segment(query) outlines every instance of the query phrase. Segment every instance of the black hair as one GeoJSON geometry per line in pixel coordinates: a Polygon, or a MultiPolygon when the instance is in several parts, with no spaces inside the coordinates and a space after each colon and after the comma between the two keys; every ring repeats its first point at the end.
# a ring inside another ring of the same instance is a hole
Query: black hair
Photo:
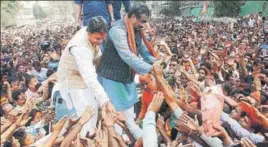
{"type": "Polygon", "coordinates": [[[19,96],[22,94],[23,94],[23,90],[18,90],[13,92],[12,93],[12,97],[14,101],[17,101],[19,96]]]}
{"type": "Polygon", "coordinates": [[[207,62],[203,62],[205,63],[200,64],[200,66],[204,66],[209,70],[213,69],[211,68],[211,64],[207,62]]]}
{"type": "Polygon", "coordinates": [[[206,71],[205,72],[206,77],[208,74],[208,72],[205,68],[201,67],[197,70],[199,71],[202,70],[206,71]]]}
{"type": "Polygon", "coordinates": [[[28,75],[24,78],[26,79],[25,83],[27,88],[29,88],[29,86],[28,86],[31,80],[32,79],[36,77],[32,75],[28,75]]]}
{"type": "Polygon", "coordinates": [[[13,142],[13,138],[11,137],[9,137],[7,141],[3,144],[3,147],[12,147],[13,142]]]}
{"type": "Polygon", "coordinates": [[[223,89],[227,94],[227,96],[229,96],[232,90],[232,85],[229,83],[224,83],[223,85],[223,89]]]}
{"type": "Polygon", "coordinates": [[[24,146],[25,144],[26,133],[24,129],[19,129],[15,132],[14,132],[13,136],[17,139],[18,139],[21,146],[24,146]]]}
{"type": "Polygon", "coordinates": [[[135,15],[137,19],[141,18],[141,17],[143,14],[149,17],[150,17],[151,13],[148,7],[147,6],[147,5],[139,3],[137,3],[133,5],[130,9],[128,13],[128,15],[129,19],[132,15],[135,15]]]}
{"type": "Polygon", "coordinates": [[[229,124],[225,122],[222,124],[222,126],[226,131],[230,137],[230,138],[234,139],[236,135],[235,134],[235,133],[231,128],[230,124],[229,124]]]}
{"type": "Polygon", "coordinates": [[[37,109],[32,109],[29,115],[30,118],[31,116],[31,119],[27,122],[25,126],[30,126],[32,121],[33,121],[34,117],[35,116],[37,112],[43,112],[41,110],[37,109]]]}
{"type": "Polygon", "coordinates": [[[105,19],[101,16],[95,16],[97,17],[92,17],[89,21],[87,27],[87,32],[92,33],[97,33],[95,32],[103,33],[108,31],[108,25],[105,19]]]}
{"type": "Polygon", "coordinates": [[[174,57],[172,58],[171,58],[170,62],[177,62],[175,63],[179,64],[178,59],[174,57]]]}

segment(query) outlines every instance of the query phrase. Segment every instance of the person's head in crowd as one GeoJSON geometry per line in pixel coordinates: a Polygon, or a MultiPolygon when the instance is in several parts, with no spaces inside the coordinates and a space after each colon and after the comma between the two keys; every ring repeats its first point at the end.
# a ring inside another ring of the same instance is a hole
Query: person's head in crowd
{"type": "Polygon", "coordinates": [[[28,126],[33,125],[39,122],[40,120],[41,122],[42,116],[42,111],[38,109],[32,109],[29,116],[30,117],[32,118],[27,122],[26,126],[28,126]]]}
{"type": "Polygon", "coordinates": [[[29,133],[26,133],[25,129],[19,129],[15,131],[13,135],[15,139],[18,139],[21,146],[28,146],[34,143],[38,140],[38,138],[34,136],[29,133]]]}
{"type": "Polygon", "coordinates": [[[176,58],[171,58],[170,63],[169,65],[170,69],[176,69],[178,65],[178,59],[176,58]]]}
{"type": "Polygon", "coordinates": [[[3,147],[21,147],[19,140],[14,137],[15,136],[10,137],[3,145],[3,147]]]}
{"type": "Polygon", "coordinates": [[[16,104],[16,105],[23,106],[26,102],[26,96],[22,90],[16,90],[18,91],[14,91],[12,94],[12,97],[16,104]]]}
{"type": "Polygon", "coordinates": [[[41,83],[39,83],[36,77],[31,75],[27,77],[26,78],[26,85],[28,88],[29,89],[34,92],[36,92],[41,85],[41,83]]]}
{"type": "Polygon", "coordinates": [[[206,68],[202,67],[201,66],[198,70],[199,75],[198,78],[199,81],[204,81],[206,78],[208,74],[208,72],[206,68]]]}
{"type": "Polygon", "coordinates": [[[35,61],[33,64],[34,69],[38,72],[40,72],[42,68],[42,67],[39,61],[35,61]]]}
{"type": "Polygon", "coordinates": [[[144,74],[146,75],[139,75],[139,79],[141,87],[141,89],[149,92],[152,92],[157,90],[157,87],[155,82],[153,82],[152,77],[148,74],[144,74]]]}
{"type": "Polygon", "coordinates": [[[134,27],[136,30],[140,30],[144,28],[146,24],[149,20],[149,18],[151,14],[150,10],[149,9],[145,4],[137,3],[133,5],[130,9],[128,13],[128,17],[130,21],[130,22],[134,27]]]}
{"type": "Polygon", "coordinates": [[[101,16],[96,16],[98,17],[92,17],[89,21],[87,26],[88,38],[90,42],[91,42],[93,46],[96,46],[101,44],[105,38],[108,30],[108,25],[105,19],[101,16]]]}
{"type": "Polygon", "coordinates": [[[59,44],[57,44],[53,47],[54,49],[58,55],[61,55],[62,46],[59,44]]]}

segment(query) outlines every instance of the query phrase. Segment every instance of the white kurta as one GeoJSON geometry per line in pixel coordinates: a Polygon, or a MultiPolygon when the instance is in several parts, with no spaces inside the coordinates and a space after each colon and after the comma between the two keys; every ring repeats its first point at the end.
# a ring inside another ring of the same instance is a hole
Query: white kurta
{"type": "Polygon", "coordinates": [[[94,115],[84,126],[81,131],[81,136],[85,136],[88,131],[92,134],[94,133],[94,129],[96,126],[99,106],[101,106],[105,103],[109,101],[109,100],[108,96],[99,82],[98,83],[97,76],[95,66],[93,65],[93,61],[102,54],[99,50],[98,56],[94,57],[93,51],[87,48],[83,47],[73,47],[71,50],[71,54],[74,56],[77,66],[82,77],[84,81],[88,88],[84,89],[78,89],[70,88],[66,85],[68,85],[68,81],[66,78],[61,84],[60,82],[59,87],[61,95],[66,102],[68,109],[70,109],[74,106],[77,116],[81,116],[86,107],[89,105],[95,110],[95,114],[94,115]]]}

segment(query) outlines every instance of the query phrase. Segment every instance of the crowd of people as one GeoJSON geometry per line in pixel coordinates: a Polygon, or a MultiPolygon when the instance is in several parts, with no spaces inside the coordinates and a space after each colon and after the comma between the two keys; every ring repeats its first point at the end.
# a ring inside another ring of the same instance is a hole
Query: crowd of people
{"type": "Polygon", "coordinates": [[[268,126],[268,50],[259,47],[268,42],[268,29],[260,15],[239,18],[237,23],[215,22],[195,22],[195,17],[183,17],[182,20],[170,18],[156,19],[146,22],[145,16],[149,17],[146,6],[142,4],[131,8],[122,20],[114,21],[109,31],[105,29],[105,20],[99,17],[91,19],[86,27],[82,28],[73,24],[52,24],[39,28],[35,26],[13,27],[1,31],[1,105],[0,109],[1,121],[1,144],[5,147],[34,146],[50,147],[54,146],[99,147],[114,147],[137,146],[152,147],[163,146],[174,147],[178,146],[183,147],[189,146],[218,147],[224,146],[245,147],[267,146],[268,126]],[[77,45],[77,38],[83,36],[87,30],[91,47],[95,49],[94,43],[102,47],[102,57],[99,49],[87,57],[87,49],[72,46],[77,45]],[[101,55],[100,63],[95,65],[97,74],[88,74],[92,69],[95,73],[95,66],[90,62],[101,55]],[[141,96],[138,105],[136,85],[141,89],[141,96]],[[125,73],[120,73],[120,69],[127,68],[127,64],[132,68],[125,73]],[[134,117],[130,110],[134,109],[134,105],[139,106],[134,117]],[[132,32],[128,23],[133,23],[136,30],[132,32]],[[140,40],[132,43],[132,39],[137,40],[136,34],[140,33],[140,40]],[[122,32],[122,25],[126,25],[126,31],[129,35],[122,32]],[[136,52],[140,53],[144,60],[136,57],[136,52]],[[148,49],[138,47],[140,43],[148,49]],[[100,81],[97,85],[92,79],[100,81]],[[66,77],[69,83],[64,83],[66,77]],[[125,40],[124,35],[130,37],[125,40]],[[70,75],[76,77],[71,80],[70,75]],[[93,38],[99,38],[96,42],[93,38]],[[69,105],[73,105],[71,111],[69,105]],[[106,37],[105,42],[101,40],[106,37]],[[78,49],[84,52],[79,53],[78,49]],[[113,61],[107,59],[111,57],[113,61]],[[88,94],[87,89],[91,89],[88,94]]]}

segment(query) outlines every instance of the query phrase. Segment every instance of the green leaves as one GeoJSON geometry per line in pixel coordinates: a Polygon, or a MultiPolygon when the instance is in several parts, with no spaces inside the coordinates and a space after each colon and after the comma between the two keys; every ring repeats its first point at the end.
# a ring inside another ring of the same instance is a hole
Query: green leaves
{"type": "Polygon", "coordinates": [[[243,4],[243,2],[241,1],[213,1],[215,8],[214,16],[219,17],[235,17],[239,15],[240,9],[240,8],[243,4]]]}

